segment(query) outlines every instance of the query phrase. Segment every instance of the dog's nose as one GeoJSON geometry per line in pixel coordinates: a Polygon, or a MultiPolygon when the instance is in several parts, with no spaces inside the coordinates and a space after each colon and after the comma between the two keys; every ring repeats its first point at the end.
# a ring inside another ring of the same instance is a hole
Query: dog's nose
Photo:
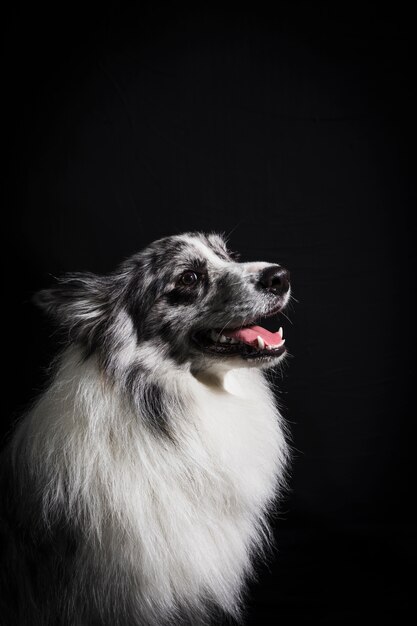
{"type": "Polygon", "coordinates": [[[289,290],[290,280],[290,272],[281,266],[269,266],[262,270],[259,277],[259,286],[263,289],[276,295],[283,295],[289,290]]]}

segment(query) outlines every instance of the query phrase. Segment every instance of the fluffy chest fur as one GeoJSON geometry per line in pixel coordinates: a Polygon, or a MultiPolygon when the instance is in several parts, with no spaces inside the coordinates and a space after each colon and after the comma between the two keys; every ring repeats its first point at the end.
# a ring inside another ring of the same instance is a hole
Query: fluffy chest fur
{"type": "Polygon", "coordinates": [[[270,319],[286,305],[290,296],[289,272],[280,266],[263,262],[239,263],[228,250],[224,239],[214,234],[188,233],[158,240],[122,263],[112,274],[101,276],[86,273],[66,276],[55,288],[39,292],[37,303],[57,320],[66,347],[56,363],[54,379],[19,425],[7,451],[4,466],[8,497],[2,517],[7,534],[6,570],[13,573],[2,581],[0,608],[8,624],[51,626],[157,626],[206,623],[214,609],[237,617],[242,603],[242,593],[255,556],[269,543],[267,516],[282,483],[287,452],[282,422],[261,370],[277,366],[286,354],[282,329],[272,332],[260,325],[263,315],[270,319]]]}
{"type": "Polygon", "coordinates": [[[42,485],[43,510],[47,519],[64,517],[76,525],[85,542],[75,561],[82,580],[94,574],[94,583],[102,600],[104,614],[109,613],[114,587],[108,582],[116,576],[128,612],[143,612],[148,607],[150,623],[157,618],[152,614],[159,605],[160,615],[170,615],[180,605],[189,605],[193,612],[199,604],[215,603],[229,612],[238,612],[242,585],[251,568],[251,556],[263,547],[267,531],[265,514],[276,493],[286,456],[286,448],[277,411],[262,374],[254,369],[231,370],[223,379],[200,381],[190,373],[180,373],[170,381],[172,388],[186,400],[186,409],[176,414],[175,400],[171,406],[176,435],[175,441],[154,436],[115,387],[109,390],[94,359],[81,363],[81,355],[73,349],[67,352],[51,386],[22,425],[15,441],[15,457],[29,458],[30,481],[42,485]],[[105,588],[113,592],[106,596],[105,588]]]}

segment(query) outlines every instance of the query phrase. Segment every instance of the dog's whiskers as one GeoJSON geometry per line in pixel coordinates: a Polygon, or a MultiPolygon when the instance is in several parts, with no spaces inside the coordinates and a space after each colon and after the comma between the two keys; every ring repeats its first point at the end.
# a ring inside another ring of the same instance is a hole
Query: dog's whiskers
{"type": "MultiPolygon", "coordinates": [[[[288,452],[282,420],[260,368],[281,364],[280,355],[261,351],[249,328],[234,342],[233,333],[256,323],[252,313],[274,311],[289,291],[289,279],[283,267],[278,275],[276,265],[261,264],[250,274],[250,265],[226,262],[227,244],[217,234],[184,234],[159,240],[125,261],[112,273],[102,277],[91,273],[71,274],[38,295],[37,304],[55,320],[65,344],[56,362],[51,383],[21,421],[2,460],[10,465],[2,475],[10,479],[10,499],[5,502],[8,546],[3,567],[8,588],[0,599],[3,620],[8,624],[27,623],[33,615],[35,594],[37,602],[33,622],[45,624],[130,624],[209,623],[211,607],[217,607],[233,620],[238,617],[246,579],[251,572],[251,557],[269,546],[268,516],[276,496],[284,487],[288,452]],[[229,327],[232,349],[211,349],[210,337],[217,344],[229,327]],[[52,556],[45,568],[45,541],[52,556]],[[94,585],[83,585],[94,571],[94,585]],[[219,379],[225,386],[219,394],[219,379]]],[[[267,338],[266,329],[258,329],[259,334],[267,338]]]]}

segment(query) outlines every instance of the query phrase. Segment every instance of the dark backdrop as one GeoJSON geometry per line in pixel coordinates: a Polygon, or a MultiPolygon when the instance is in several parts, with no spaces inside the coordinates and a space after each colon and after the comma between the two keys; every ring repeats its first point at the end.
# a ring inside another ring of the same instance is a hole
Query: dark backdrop
{"type": "Polygon", "coordinates": [[[413,488],[410,478],[416,445],[412,435],[415,336],[412,213],[415,208],[413,120],[415,113],[411,18],[398,4],[393,12],[368,4],[277,3],[273,12],[261,5],[187,10],[155,3],[92,11],[65,3],[58,12],[37,6],[11,11],[6,21],[5,112],[3,123],[7,139],[6,201],[3,214],[6,248],[3,365],[7,364],[5,431],[44,382],[44,369],[56,345],[49,326],[30,304],[31,294],[62,271],[85,270],[104,272],[156,237],[192,229],[225,231],[246,260],[280,261],[291,270],[296,305],[283,325],[292,357],[279,387],[295,449],[289,492],[277,521],[277,555],[251,587],[247,624],[305,624],[402,623],[412,594],[407,567],[412,561],[413,488]]]}

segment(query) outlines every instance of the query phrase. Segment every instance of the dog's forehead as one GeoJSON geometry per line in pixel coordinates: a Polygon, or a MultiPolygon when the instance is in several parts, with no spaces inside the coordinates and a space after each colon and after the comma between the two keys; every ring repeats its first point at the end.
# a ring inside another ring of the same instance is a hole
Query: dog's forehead
{"type": "Polygon", "coordinates": [[[211,265],[218,268],[225,267],[230,264],[231,260],[228,256],[224,242],[219,236],[215,235],[210,236],[189,234],[179,235],[178,239],[185,243],[190,252],[202,257],[211,265]]]}

